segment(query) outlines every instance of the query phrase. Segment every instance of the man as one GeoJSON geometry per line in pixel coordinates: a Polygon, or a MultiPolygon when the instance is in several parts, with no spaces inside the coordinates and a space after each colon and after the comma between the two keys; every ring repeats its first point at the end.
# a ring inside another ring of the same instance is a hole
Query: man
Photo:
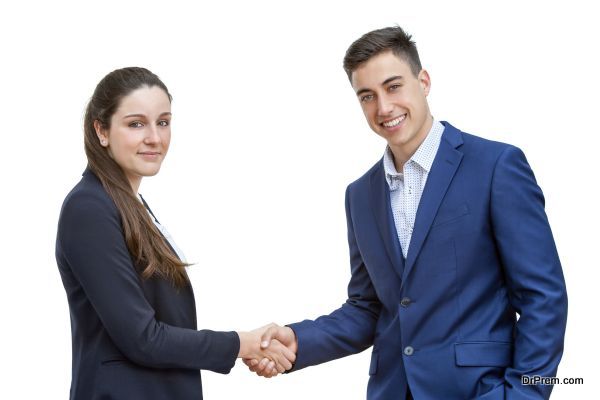
{"type": "MultiPolygon", "coordinates": [[[[349,47],[343,64],[371,129],[388,142],[383,158],[346,189],[346,209],[351,268],[347,302],[331,314],[282,327],[271,327],[263,336],[265,347],[275,337],[298,353],[293,371],[352,354],[373,345],[367,394],[368,400],[413,398],[418,399],[548,399],[552,386],[521,385],[521,376],[555,376],[562,353],[567,311],[567,296],[561,266],[544,209],[544,198],[523,153],[516,147],[470,135],[432,117],[427,102],[431,78],[421,66],[415,43],[399,26],[369,32],[349,47]]],[[[265,377],[272,373],[265,360],[247,360],[250,369],[265,377]]]]}

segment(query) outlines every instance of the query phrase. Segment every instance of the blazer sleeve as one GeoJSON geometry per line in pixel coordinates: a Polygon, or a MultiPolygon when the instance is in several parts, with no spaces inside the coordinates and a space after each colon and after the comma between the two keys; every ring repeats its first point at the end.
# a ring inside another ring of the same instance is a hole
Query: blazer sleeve
{"type": "Polygon", "coordinates": [[[158,368],[175,368],[206,369],[221,373],[228,373],[235,363],[239,349],[239,336],[234,332],[220,332],[189,329],[169,325],[156,320],[154,310],[145,297],[141,286],[140,277],[134,266],[125,242],[119,216],[113,203],[102,193],[92,193],[88,191],[71,197],[63,207],[59,224],[59,244],[62,248],[65,259],[99,317],[108,334],[120,351],[131,361],[143,366],[158,368]]]}
{"type": "Polygon", "coordinates": [[[351,277],[348,287],[348,299],[340,308],[327,315],[322,316],[313,321],[307,320],[289,325],[295,332],[298,342],[297,358],[293,370],[297,370],[360,352],[372,345],[376,326],[381,306],[370,278],[359,251],[354,232],[350,202],[350,185],[346,191],[346,214],[348,229],[348,240],[350,253],[351,277]]]}
{"type": "Polygon", "coordinates": [[[503,151],[496,164],[492,186],[491,214],[494,233],[509,289],[509,300],[520,316],[516,325],[514,344],[513,364],[505,372],[507,399],[540,399],[549,397],[552,386],[521,385],[521,375],[555,376],[562,354],[567,315],[567,297],[565,283],[559,258],[544,207],[544,198],[524,155],[518,148],[511,146],[503,151]]]}

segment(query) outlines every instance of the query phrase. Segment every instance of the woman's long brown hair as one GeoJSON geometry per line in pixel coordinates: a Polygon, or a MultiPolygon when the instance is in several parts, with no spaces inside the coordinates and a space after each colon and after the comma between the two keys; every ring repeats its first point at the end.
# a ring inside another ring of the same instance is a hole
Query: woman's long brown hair
{"type": "Polygon", "coordinates": [[[111,118],[120,105],[122,99],[133,91],[142,87],[158,87],[166,92],[171,102],[172,98],[163,82],[154,74],[147,69],[136,67],[128,67],[111,72],[99,82],[87,106],[84,121],[84,145],[89,167],[98,178],[114,202],[120,214],[126,243],[129,251],[133,256],[144,278],[159,276],[172,282],[179,287],[184,286],[188,281],[184,263],[176,257],[152,221],[146,209],[133,192],[132,188],[122,169],[110,156],[107,149],[101,145],[94,127],[94,121],[98,121],[105,130],[110,128],[111,118]]]}

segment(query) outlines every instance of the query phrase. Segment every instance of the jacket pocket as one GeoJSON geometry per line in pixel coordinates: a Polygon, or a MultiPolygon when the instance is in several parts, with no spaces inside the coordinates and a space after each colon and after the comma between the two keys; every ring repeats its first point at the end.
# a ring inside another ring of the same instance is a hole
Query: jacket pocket
{"type": "Polygon", "coordinates": [[[466,203],[462,203],[459,207],[451,210],[440,210],[433,223],[432,227],[435,227],[449,223],[459,219],[464,216],[469,214],[469,210],[466,203]]]}
{"type": "Polygon", "coordinates": [[[109,356],[107,357],[101,361],[101,365],[109,365],[123,363],[127,363],[128,361],[125,357],[121,356],[109,356]]]}
{"type": "Polygon", "coordinates": [[[371,358],[369,370],[369,375],[374,375],[377,373],[378,365],[378,353],[377,351],[373,351],[371,355],[371,358]]]}
{"type": "Polygon", "coordinates": [[[457,366],[478,366],[505,367],[512,365],[512,355],[513,347],[511,342],[462,342],[460,343],[455,343],[455,360],[457,366]]]}

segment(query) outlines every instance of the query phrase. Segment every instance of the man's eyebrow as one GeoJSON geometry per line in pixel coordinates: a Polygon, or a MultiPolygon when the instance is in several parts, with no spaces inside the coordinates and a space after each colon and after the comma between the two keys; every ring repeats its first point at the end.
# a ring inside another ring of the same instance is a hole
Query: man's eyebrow
{"type": "Polygon", "coordinates": [[[402,80],[403,78],[403,76],[397,75],[396,76],[392,76],[388,78],[382,82],[382,85],[384,85],[395,80],[402,80]]]}
{"type": "MultiPolygon", "coordinates": [[[[398,80],[402,80],[404,79],[403,76],[399,75],[394,75],[384,80],[381,84],[381,86],[383,86],[393,81],[398,80]]],[[[357,96],[359,96],[364,93],[367,92],[371,92],[371,90],[366,88],[360,88],[356,93],[357,96]]]]}
{"type": "Polygon", "coordinates": [[[371,89],[363,88],[361,89],[359,89],[356,93],[357,96],[359,96],[364,93],[373,91],[371,89]]]}

